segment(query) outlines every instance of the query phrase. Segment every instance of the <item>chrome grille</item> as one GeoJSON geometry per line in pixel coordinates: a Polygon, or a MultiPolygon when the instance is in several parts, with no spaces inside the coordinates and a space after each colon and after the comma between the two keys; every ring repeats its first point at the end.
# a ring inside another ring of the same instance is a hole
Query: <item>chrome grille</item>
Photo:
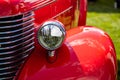
{"type": "Polygon", "coordinates": [[[34,27],[33,27],[34,25],[33,20],[34,22],[33,14],[32,12],[28,12],[28,13],[21,14],[13,16],[4,17],[0,18],[0,80],[12,80],[16,74],[21,65],[24,61],[25,59],[30,53],[33,50],[34,46],[34,40],[33,42],[34,36],[33,37],[34,33],[34,27]]]}

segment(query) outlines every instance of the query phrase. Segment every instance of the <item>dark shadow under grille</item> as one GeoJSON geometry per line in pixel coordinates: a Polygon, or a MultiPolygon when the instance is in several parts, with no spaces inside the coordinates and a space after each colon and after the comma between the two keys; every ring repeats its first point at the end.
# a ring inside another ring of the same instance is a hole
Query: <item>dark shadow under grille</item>
{"type": "Polygon", "coordinates": [[[12,80],[16,74],[21,65],[24,61],[25,59],[30,53],[33,50],[34,46],[34,35],[33,37],[34,33],[34,25],[33,20],[34,22],[33,14],[32,12],[28,12],[28,13],[12,16],[0,18],[0,80],[12,80]]]}

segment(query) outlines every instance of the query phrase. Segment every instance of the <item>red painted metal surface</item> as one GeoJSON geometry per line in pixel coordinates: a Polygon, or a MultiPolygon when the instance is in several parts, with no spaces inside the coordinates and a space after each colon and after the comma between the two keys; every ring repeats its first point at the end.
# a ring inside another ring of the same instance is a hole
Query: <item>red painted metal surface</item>
{"type": "Polygon", "coordinates": [[[33,11],[35,14],[35,22],[34,20],[35,26],[35,48],[24,65],[20,72],[17,80],[67,80],[71,80],[69,79],[78,80],[115,80],[116,76],[116,57],[114,47],[111,40],[108,36],[107,34],[100,30],[95,28],[83,26],[84,25],[86,25],[86,20],[87,4],[87,0],[0,0],[0,17],[2,17],[14,15],[24,13],[29,11],[33,11]],[[55,62],[50,64],[47,55],[47,51],[40,46],[37,40],[37,31],[40,26],[40,24],[49,19],[56,19],[60,21],[66,26],[66,30],[70,29],[72,30],[67,31],[67,36],[66,40],[62,46],[58,49],[56,50],[56,54],[57,58],[55,62]],[[75,14],[76,8],[76,4],[80,4],[78,8],[79,8],[80,13],[78,25],[82,26],[74,29],[71,29],[72,27],[73,22],[76,18],[75,14]]]}
{"type": "Polygon", "coordinates": [[[87,0],[80,0],[80,12],[79,21],[78,25],[81,26],[82,26],[86,25],[86,21],[87,13],[87,0]]]}
{"type": "Polygon", "coordinates": [[[26,12],[30,11],[35,10],[38,8],[40,8],[53,2],[55,2],[55,0],[0,0],[0,14],[1,12],[0,17],[8,16],[13,15],[14,15],[26,12]]]}
{"type": "MultiPolygon", "coordinates": [[[[76,5],[79,4],[77,5],[81,4],[77,1],[79,0],[56,0],[55,2],[49,5],[35,11],[35,23],[38,25],[39,25],[43,22],[50,19],[55,19],[61,22],[65,25],[65,29],[68,30],[74,27],[73,26],[75,23],[77,27],[78,20],[76,19],[77,17],[76,16],[76,12],[75,14],[77,7],[76,5]]],[[[40,26],[37,26],[35,27],[39,27],[40,26]]],[[[78,15],[79,17],[79,14],[78,15]]]]}
{"type": "Polygon", "coordinates": [[[64,23],[65,25],[70,24],[71,24],[74,16],[74,13],[73,6],[74,8],[73,4],[73,0],[58,0],[53,3],[49,5],[39,9],[35,11],[35,22],[38,26],[39,25],[43,22],[49,19],[56,19],[64,23]],[[68,20],[69,23],[67,23],[68,20]],[[64,5],[65,4],[67,5],[64,5]]]}
{"type": "Polygon", "coordinates": [[[67,37],[65,42],[57,51],[56,49],[57,58],[55,62],[53,63],[49,63],[47,56],[47,51],[39,46],[36,42],[36,47],[32,54],[30,56],[23,68],[17,80],[71,80],[69,79],[76,80],[115,80],[116,76],[116,57],[114,48],[111,40],[106,33],[98,29],[90,27],[77,27],[79,28],[72,29],[67,32],[67,37]]]}
{"type": "MultiPolygon", "coordinates": [[[[86,10],[87,1],[85,0],[0,0],[0,17],[10,16],[19,14],[24,13],[29,11],[33,11],[35,14],[35,22],[38,26],[39,25],[44,21],[51,18],[54,18],[64,23],[66,27],[66,30],[70,29],[73,25],[74,26],[73,24],[86,25],[84,24],[86,24],[86,12],[87,8],[86,10]],[[80,9],[80,18],[79,16],[76,17],[76,13],[75,13],[77,5],[76,7],[76,5],[78,4],[78,9],[80,9]],[[75,19],[76,18],[77,18],[78,17],[79,17],[79,23],[75,22],[74,24],[75,19]]],[[[78,25],[75,25],[76,26],[78,25]]]]}

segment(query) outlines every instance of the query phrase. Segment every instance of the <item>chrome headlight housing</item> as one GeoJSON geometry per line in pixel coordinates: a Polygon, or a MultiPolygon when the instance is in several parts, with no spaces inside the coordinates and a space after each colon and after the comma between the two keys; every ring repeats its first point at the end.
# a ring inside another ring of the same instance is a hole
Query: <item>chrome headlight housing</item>
{"type": "Polygon", "coordinates": [[[58,21],[47,21],[41,25],[38,31],[38,41],[42,47],[43,47],[48,50],[54,50],[60,47],[64,40],[66,34],[65,31],[64,27],[62,23],[58,21]]]}

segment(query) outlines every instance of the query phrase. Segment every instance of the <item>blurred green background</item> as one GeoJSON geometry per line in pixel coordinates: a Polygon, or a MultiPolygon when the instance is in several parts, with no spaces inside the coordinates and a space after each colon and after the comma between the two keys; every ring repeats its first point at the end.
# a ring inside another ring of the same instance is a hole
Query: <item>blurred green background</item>
{"type": "Polygon", "coordinates": [[[120,9],[115,9],[114,6],[114,2],[116,1],[112,0],[97,0],[97,2],[93,3],[94,2],[89,2],[88,4],[88,8],[87,21],[87,25],[90,25],[95,26],[103,30],[109,34],[112,39],[115,46],[116,51],[117,55],[118,67],[118,80],[120,80],[120,67],[119,69],[120,65],[120,48],[119,50],[120,46],[120,9]]]}

